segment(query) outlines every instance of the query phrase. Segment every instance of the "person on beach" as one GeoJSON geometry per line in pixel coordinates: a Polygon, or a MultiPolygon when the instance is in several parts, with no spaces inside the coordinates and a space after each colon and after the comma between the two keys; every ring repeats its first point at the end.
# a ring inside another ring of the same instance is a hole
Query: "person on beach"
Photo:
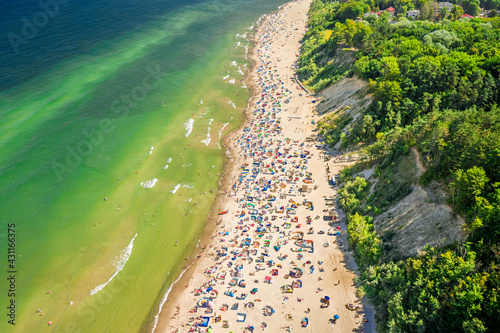
{"type": "MultiPolygon", "coordinates": [[[[308,131],[303,128],[294,126],[298,121],[289,118],[290,125],[284,115],[292,114],[296,106],[307,100],[305,96],[295,101],[293,92],[297,93],[296,82],[290,87],[288,82],[281,79],[285,77],[282,71],[286,64],[279,65],[273,53],[283,45],[282,40],[294,36],[284,13],[274,14],[262,26],[255,50],[256,87],[258,91],[251,103],[255,107],[248,110],[248,120],[240,132],[235,132],[231,152],[238,160],[235,173],[227,178],[230,183],[223,202],[228,205],[222,209],[228,212],[216,222],[224,224],[216,229],[208,251],[201,257],[200,262],[208,264],[202,268],[201,275],[193,275],[194,289],[195,300],[192,309],[196,308],[198,301],[208,297],[212,311],[220,308],[224,312],[233,308],[237,310],[242,304],[230,297],[245,298],[247,293],[261,297],[243,301],[245,309],[257,308],[257,302],[272,302],[272,285],[266,283],[267,277],[275,279],[275,286],[292,285],[295,290],[299,282],[295,281],[286,282],[283,278],[295,264],[291,259],[291,247],[300,251],[300,259],[311,260],[302,268],[310,270],[310,275],[315,272],[312,263],[318,259],[325,259],[321,250],[312,255],[304,248],[295,247],[293,228],[305,222],[305,206],[292,204],[302,194],[307,201],[317,194],[302,193],[298,191],[307,172],[314,172],[309,178],[317,181],[316,173],[318,155],[311,159],[310,152],[305,159],[299,156],[306,150],[312,152],[314,145],[297,139],[308,131]],[[298,217],[299,224],[289,223],[293,214],[298,217]],[[290,111],[283,107],[287,100],[291,100],[290,111]],[[258,283],[266,282],[265,289],[260,291],[258,283]],[[228,294],[223,294],[228,284],[232,286],[228,294]],[[245,289],[239,283],[246,278],[245,289]],[[282,206],[283,212],[275,213],[282,206]]],[[[313,280],[307,274],[299,281],[303,292],[321,292],[324,288],[326,294],[336,297],[330,283],[326,284],[323,280],[331,281],[333,273],[326,260],[324,264],[318,261],[319,269],[315,276],[325,274],[313,280]]],[[[256,312],[252,313],[252,323],[247,316],[247,323],[220,321],[223,329],[216,327],[217,321],[212,324],[214,331],[242,331],[265,320],[264,315],[256,312]]],[[[301,322],[299,317],[287,325],[269,322],[272,331],[277,332],[279,328],[289,332],[301,322]]],[[[310,313],[310,306],[316,306],[317,298],[297,298],[298,304],[307,308],[306,313],[310,313]]],[[[183,327],[194,327],[202,321],[202,315],[189,321],[191,314],[178,320],[183,320],[183,327]]],[[[322,242],[333,240],[314,233],[304,238],[322,242]]],[[[298,305],[286,296],[281,296],[284,309],[298,305]]],[[[324,227],[318,216],[318,221],[311,221],[315,229],[324,227]]],[[[327,325],[329,315],[324,311],[325,318],[322,322],[327,325]]],[[[191,301],[194,295],[189,291],[185,292],[191,301]]],[[[304,117],[305,113],[301,108],[297,116],[304,117]]],[[[321,203],[316,206],[320,211],[325,207],[321,203]]],[[[327,329],[318,328],[319,332],[327,329]]],[[[303,109],[309,107],[304,103],[303,109]]]]}

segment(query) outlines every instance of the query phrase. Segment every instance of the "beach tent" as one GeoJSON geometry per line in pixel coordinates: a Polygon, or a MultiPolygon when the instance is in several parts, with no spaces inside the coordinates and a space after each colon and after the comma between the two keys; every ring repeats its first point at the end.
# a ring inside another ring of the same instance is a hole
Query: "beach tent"
{"type": "Polygon", "coordinates": [[[208,327],[210,321],[210,317],[204,317],[206,316],[202,317],[203,322],[200,324],[199,325],[199,326],[204,327],[208,327]]]}

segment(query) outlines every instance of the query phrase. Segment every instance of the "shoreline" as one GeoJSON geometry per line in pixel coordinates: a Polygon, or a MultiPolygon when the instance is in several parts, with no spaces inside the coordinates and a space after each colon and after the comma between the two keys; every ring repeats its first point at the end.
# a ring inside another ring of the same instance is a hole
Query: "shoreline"
{"type": "MultiPolygon", "coordinates": [[[[259,68],[262,64],[259,63],[259,47],[262,47],[263,31],[265,27],[274,17],[279,15],[286,16],[286,11],[296,5],[308,6],[305,12],[296,13],[296,20],[302,22],[307,20],[307,12],[312,0],[296,0],[287,3],[282,6],[276,11],[260,18],[255,24],[256,24],[252,39],[253,44],[248,53],[248,58],[252,63],[247,75],[243,81],[251,90],[251,97],[244,112],[244,119],[241,125],[225,136],[222,143],[224,147],[230,154],[224,156],[224,169],[217,195],[213,204],[205,227],[198,243],[201,249],[196,248],[192,253],[197,257],[189,261],[189,267],[182,272],[180,277],[172,284],[171,289],[158,315],[158,323],[155,328],[154,332],[172,332],[175,326],[178,330],[182,326],[182,332],[187,331],[187,327],[182,324],[187,322],[189,317],[193,317],[189,320],[190,324],[195,316],[203,315],[199,310],[196,315],[192,315],[186,312],[187,308],[192,307],[193,301],[193,291],[189,292],[194,286],[196,288],[208,278],[202,274],[208,271],[203,272],[203,266],[207,267],[215,254],[213,253],[222,240],[214,240],[217,236],[216,231],[229,226],[229,231],[239,229],[236,224],[237,218],[232,217],[238,206],[238,200],[234,203],[233,197],[243,195],[242,191],[231,193],[231,187],[235,185],[235,180],[237,173],[237,167],[252,159],[242,156],[245,150],[238,146],[238,138],[244,133],[243,129],[258,119],[254,113],[259,107],[257,100],[261,97],[264,92],[259,85],[262,84],[263,75],[259,73],[259,68]],[[218,211],[228,210],[230,211],[227,215],[219,216],[218,211]],[[235,209],[233,210],[228,209],[229,206],[235,209]],[[205,254],[205,250],[211,253],[205,254]]],[[[354,330],[361,332],[365,331],[370,332],[374,331],[371,323],[367,325],[360,320],[365,318],[362,313],[364,300],[358,300],[355,296],[355,288],[353,284],[356,268],[354,260],[350,254],[346,252],[347,246],[342,244],[347,242],[345,235],[346,225],[342,223],[338,226],[344,233],[339,237],[340,241],[340,246],[335,240],[332,250],[329,249],[321,258],[331,261],[325,265],[327,269],[337,271],[337,267],[342,267],[342,271],[339,271],[335,279],[339,279],[337,284],[332,283],[327,287],[338,286],[342,283],[340,291],[343,300],[348,301],[344,304],[352,303],[356,305],[357,312],[351,316],[350,321],[341,320],[339,324],[341,330],[347,329],[354,330]]],[[[287,57],[294,61],[286,69],[286,83],[290,85],[297,85],[300,98],[295,97],[298,101],[294,113],[298,112],[301,103],[307,106],[302,109],[301,114],[305,113],[304,118],[310,117],[311,120],[316,120],[314,110],[315,105],[312,97],[307,90],[298,87],[296,80],[295,71],[292,69],[297,60],[298,54],[300,51],[300,43],[294,51],[294,55],[281,51],[284,59],[287,57]],[[305,97],[300,93],[301,89],[305,93],[305,97]],[[289,76],[288,71],[292,71],[289,76]]],[[[310,138],[306,133],[313,137],[317,135],[313,133],[314,127],[309,121],[306,125],[300,125],[292,131],[291,126],[301,122],[304,124],[303,118],[296,116],[286,116],[282,113],[280,119],[284,137],[292,138],[293,142],[298,141],[305,142],[310,138]]],[[[315,169],[324,169],[329,166],[322,159],[323,151],[319,150],[320,164],[316,163],[315,169]]],[[[230,330],[234,330],[235,317],[231,314],[237,314],[234,311],[221,313],[231,319],[231,325],[230,330]]],[[[305,23],[302,31],[296,32],[299,29],[295,28],[293,33],[296,42],[299,34],[301,39],[306,30],[305,23]]],[[[293,329],[286,321],[276,319],[281,325],[280,329],[293,329]]],[[[317,285],[314,281],[308,288],[302,291],[307,291],[308,298],[314,289],[310,289],[317,285]]],[[[226,301],[234,302],[234,299],[226,299],[221,290],[217,303],[223,298],[226,301]]],[[[328,179],[326,178],[320,181],[322,187],[328,186],[328,179]]],[[[214,306],[214,316],[220,313],[218,306],[214,306]]],[[[291,105],[287,106],[283,106],[285,113],[291,110],[291,105]]],[[[340,170],[344,164],[338,164],[334,168],[340,170]]],[[[332,295],[336,295],[340,292],[338,290],[328,294],[332,295]]],[[[315,198],[320,198],[319,194],[324,194],[316,191],[315,198]]],[[[310,300],[303,303],[312,307],[310,300]]],[[[310,315],[315,322],[317,315],[310,315]]],[[[372,320],[372,316],[367,312],[366,316],[372,320]]],[[[271,52],[273,53],[278,52],[280,47],[271,52]]],[[[285,297],[283,304],[288,301],[288,297],[285,297]]],[[[276,61],[281,62],[282,60],[279,56],[276,61]]],[[[259,322],[255,322],[253,326],[258,326],[259,322]]],[[[214,275],[210,274],[213,281],[215,279],[214,275]]],[[[151,324],[146,331],[150,332],[151,324]]],[[[301,298],[297,298],[298,302],[302,302],[301,298]]],[[[320,236],[315,235],[311,238],[317,238],[320,236]]],[[[335,324],[329,323],[330,328],[335,324]]],[[[287,236],[290,240],[290,231],[287,236]]],[[[322,281],[321,276],[317,281],[322,281]]],[[[302,213],[301,217],[306,218],[302,213]]],[[[281,46],[285,48],[285,43],[281,46]]],[[[325,252],[322,248],[320,252],[325,252]]],[[[323,265],[323,260],[319,261],[323,265]]],[[[261,294],[260,297],[267,296],[261,294]]],[[[340,313],[345,313],[345,311],[340,311],[340,313]]],[[[278,331],[276,326],[274,331],[278,331]]],[[[291,256],[296,254],[289,253],[291,256]]],[[[255,313],[259,310],[253,310],[255,313]]],[[[276,316],[271,319],[275,320],[276,316]]],[[[214,331],[221,331],[217,329],[214,331]]],[[[217,324],[211,326],[217,326],[217,324]]]]}
{"type": "MultiPolygon", "coordinates": [[[[241,81],[250,89],[250,96],[246,108],[243,112],[243,120],[241,124],[222,138],[222,148],[227,152],[224,153],[223,172],[220,178],[218,191],[210,210],[205,227],[198,242],[199,246],[197,246],[191,255],[201,252],[199,248],[203,249],[204,244],[209,244],[214,237],[213,235],[219,224],[217,221],[219,217],[218,212],[222,211],[224,198],[231,185],[232,176],[235,175],[235,165],[234,161],[237,157],[232,154],[238,148],[231,145],[231,138],[238,135],[239,131],[247,125],[250,120],[248,114],[254,106],[254,101],[257,91],[253,77],[257,61],[255,54],[255,49],[257,45],[257,37],[261,27],[272,14],[280,11],[287,4],[283,4],[276,11],[262,16],[253,24],[253,28],[251,42],[252,44],[246,57],[252,64],[241,81]],[[226,154],[229,150],[230,155],[226,154]]],[[[170,289],[162,297],[160,305],[161,309],[155,316],[155,321],[146,327],[142,332],[164,332],[168,321],[174,312],[174,308],[168,305],[171,303],[175,303],[185,289],[184,285],[188,284],[196,270],[197,266],[201,264],[198,256],[196,256],[188,262],[188,267],[182,270],[177,278],[168,289],[170,289]]]]}

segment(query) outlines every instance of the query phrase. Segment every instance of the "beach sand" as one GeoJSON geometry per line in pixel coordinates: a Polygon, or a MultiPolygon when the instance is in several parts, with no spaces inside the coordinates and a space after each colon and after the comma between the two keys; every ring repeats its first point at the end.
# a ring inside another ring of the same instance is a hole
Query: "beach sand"
{"type": "Polygon", "coordinates": [[[332,153],[322,146],[311,122],[320,118],[313,112],[317,99],[301,88],[294,79],[294,71],[300,48],[300,41],[306,31],[307,13],[311,0],[298,0],[284,5],[279,12],[268,15],[254,35],[255,45],[251,54],[254,65],[246,82],[252,88],[253,97],[246,112],[246,123],[224,140],[228,153],[227,165],[215,207],[200,243],[201,247],[195,258],[187,258],[187,269],[169,294],[160,314],[155,332],[244,332],[259,331],[275,332],[296,331],[337,332],[374,332],[374,325],[371,311],[357,298],[354,283],[356,268],[352,255],[347,251],[346,226],[342,221],[343,214],[327,198],[336,198],[336,187],[328,184],[329,175],[336,175],[347,164],[337,163],[328,160],[332,153]],[[209,327],[199,327],[206,318],[209,327]],[[339,215],[332,221],[330,210],[339,215]],[[340,318],[333,323],[335,314],[340,318]],[[309,323],[303,327],[305,317],[309,323]]]}

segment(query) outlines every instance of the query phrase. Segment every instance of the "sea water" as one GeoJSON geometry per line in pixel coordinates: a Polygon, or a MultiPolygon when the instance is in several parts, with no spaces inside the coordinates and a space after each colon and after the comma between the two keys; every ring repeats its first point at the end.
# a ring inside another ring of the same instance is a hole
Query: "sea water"
{"type": "Polygon", "coordinates": [[[0,286],[2,309],[1,332],[136,332],[151,330],[160,302],[185,263],[184,258],[195,249],[214,199],[225,153],[221,143],[222,137],[240,124],[250,93],[242,81],[244,72],[250,67],[247,57],[254,22],[264,14],[276,10],[285,0],[184,1],[176,0],[85,0],[19,1],[2,1],[0,36],[0,258],[1,273],[0,286]],[[7,296],[11,285],[7,278],[7,241],[8,223],[15,225],[15,297],[7,296]],[[7,306],[15,300],[15,326],[7,323],[7,306]]]}

